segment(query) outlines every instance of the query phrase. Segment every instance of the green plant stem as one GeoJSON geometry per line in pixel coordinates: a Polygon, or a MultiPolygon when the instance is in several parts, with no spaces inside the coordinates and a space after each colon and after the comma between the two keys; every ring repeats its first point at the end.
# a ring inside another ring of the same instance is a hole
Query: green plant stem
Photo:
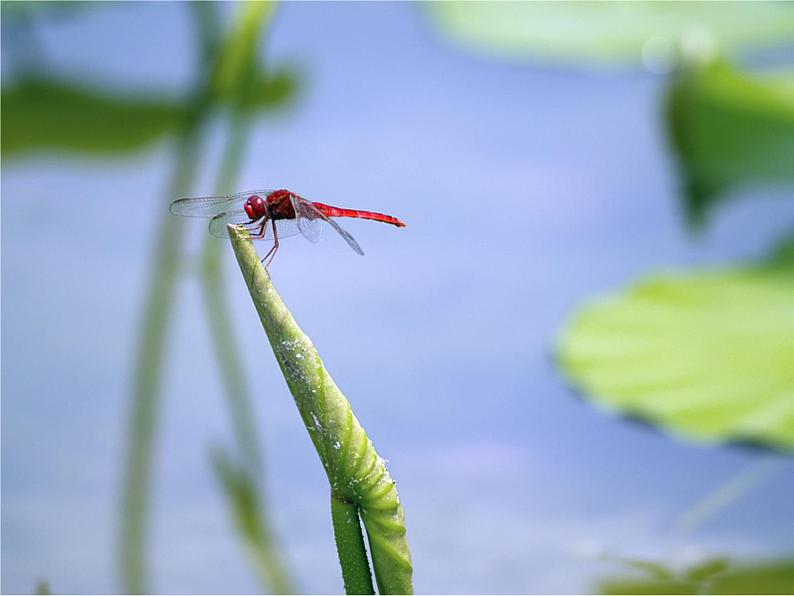
{"type": "MultiPolygon", "coordinates": [[[[240,352],[235,336],[223,278],[222,256],[219,243],[207,235],[201,255],[201,281],[212,344],[220,370],[237,446],[243,460],[242,465],[233,465],[227,456],[213,458],[213,466],[239,533],[264,589],[279,593],[293,593],[295,589],[286,572],[267,517],[261,487],[262,456],[256,420],[240,352]]],[[[225,40],[212,76],[216,95],[231,100],[228,136],[222,158],[216,188],[216,194],[228,194],[232,189],[244,161],[252,117],[249,100],[255,93],[250,86],[259,71],[257,49],[262,32],[266,31],[273,14],[273,3],[253,2],[241,6],[225,40]]]]}
{"type": "Polygon", "coordinates": [[[345,563],[341,564],[345,593],[350,594],[374,594],[371,573],[367,556],[360,523],[358,508],[355,504],[331,494],[331,513],[336,545],[340,560],[346,559],[345,563]]]}
{"type": "MultiPolygon", "coordinates": [[[[250,90],[250,84],[258,71],[257,48],[262,32],[266,31],[273,14],[273,4],[268,2],[250,2],[241,6],[217,60],[212,76],[216,94],[235,90],[229,116],[229,132],[221,161],[215,194],[223,195],[231,192],[243,163],[252,123],[251,112],[242,100],[250,90]]],[[[241,364],[242,359],[234,333],[224,285],[220,244],[207,235],[201,253],[201,280],[212,341],[224,385],[226,398],[239,447],[251,470],[258,470],[262,463],[257,430],[245,374],[241,364]]]]}
{"type": "MultiPolygon", "coordinates": [[[[125,475],[122,489],[120,550],[122,583],[125,592],[133,594],[149,592],[144,554],[148,526],[146,522],[149,504],[152,460],[159,410],[159,391],[161,382],[167,330],[172,307],[175,282],[178,277],[181,261],[179,249],[182,241],[183,227],[181,221],[162,218],[154,253],[154,264],[144,311],[142,329],[136,353],[125,475]]],[[[196,169],[198,143],[206,105],[199,100],[177,143],[177,162],[168,193],[169,198],[186,194],[196,169]]]]}
{"type": "MultiPolygon", "coordinates": [[[[184,231],[181,220],[162,217],[152,258],[153,262],[134,365],[131,409],[129,420],[128,439],[121,493],[119,563],[123,591],[132,594],[146,593],[150,591],[144,550],[148,535],[148,515],[154,446],[159,414],[159,394],[164,360],[166,337],[173,301],[174,288],[181,265],[180,248],[184,231]]],[[[176,163],[166,196],[167,203],[177,196],[188,194],[197,166],[201,131],[211,109],[207,75],[201,77],[176,142],[176,163]]],[[[194,9],[201,41],[202,63],[206,62],[214,47],[212,28],[205,26],[207,22],[216,20],[213,7],[208,3],[200,3],[194,9]]]]}
{"type": "Polygon", "coordinates": [[[258,484],[246,465],[236,465],[228,455],[221,451],[217,451],[212,454],[213,468],[224,490],[238,532],[242,538],[244,545],[259,579],[265,589],[277,594],[296,593],[274,546],[273,533],[264,511],[258,484]]]}
{"type": "MultiPolygon", "coordinates": [[[[348,401],[340,391],[327,371],[311,341],[299,327],[277,293],[245,230],[230,227],[231,243],[262,324],[294,400],[328,477],[333,499],[355,505],[367,531],[372,564],[380,593],[412,594],[412,567],[406,536],[403,512],[394,483],[368,437],[353,413],[348,401]]],[[[343,577],[353,577],[359,575],[361,555],[340,551],[340,564],[343,568],[343,577]],[[356,570],[348,569],[352,562],[358,562],[356,570]]],[[[346,540],[340,542],[360,551],[363,542],[346,540]]]]}
{"type": "Polygon", "coordinates": [[[700,500],[684,514],[676,524],[678,531],[684,534],[689,534],[741,498],[749,492],[767,480],[782,467],[783,462],[779,460],[762,459],[741,470],[739,474],[730,478],[728,482],[723,484],[700,500]]]}
{"type": "MultiPolygon", "coordinates": [[[[201,284],[214,354],[218,363],[236,439],[241,451],[253,470],[258,470],[262,463],[256,421],[251,404],[250,393],[242,363],[242,359],[234,333],[223,278],[223,266],[220,249],[221,243],[207,234],[201,254],[201,284]]],[[[229,135],[223,155],[216,188],[216,194],[226,194],[230,192],[238,175],[244,155],[247,142],[247,119],[234,112],[231,116],[229,135]]]]}
{"type": "MultiPolygon", "coordinates": [[[[265,501],[260,488],[262,460],[258,430],[240,351],[234,333],[223,277],[221,243],[208,235],[201,254],[201,281],[212,343],[221,374],[236,439],[245,464],[239,473],[249,476],[245,481],[234,484],[223,481],[223,474],[218,474],[229,505],[263,587],[279,594],[296,593],[295,587],[286,572],[286,566],[281,559],[266,513],[265,501]],[[246,486],[245,499],[241,499],[241,486],[246,486]]],[[[251,123],[247,111],[234,109],[230,115],[229,134],[222,158],[216,190],[217,194],[227,194],[233,186],[243,162],[251,123]]]]}

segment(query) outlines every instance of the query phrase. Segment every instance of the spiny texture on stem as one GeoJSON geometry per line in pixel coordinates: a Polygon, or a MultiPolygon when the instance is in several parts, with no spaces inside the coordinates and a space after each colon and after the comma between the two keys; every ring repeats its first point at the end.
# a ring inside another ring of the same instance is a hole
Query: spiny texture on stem
{"type": "MultiPolygon", "coordinates": [[[[355,505],[366,527],[376,582],[381,593],[412,594],[412,567],[406,536],[403,512],[394,482],[345,398],[325,368],[312,342],[302,331],[280,298],[245,231],[230,226],[230,237],[238,262],[263,326],[302,418],[328,477],[333,499],[355,505]]],[[[340,563],[345,567],[344,553],[340,547],[340,563]]]]}

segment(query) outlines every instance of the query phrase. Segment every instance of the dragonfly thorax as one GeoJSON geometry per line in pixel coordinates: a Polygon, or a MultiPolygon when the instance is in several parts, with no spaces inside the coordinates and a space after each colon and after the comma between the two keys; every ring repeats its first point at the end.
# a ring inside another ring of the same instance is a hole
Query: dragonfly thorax
{"type": "Polygon", "coordinates": [[[243,206],[246,213],[251,220],[259,219],[267,214],[267,206],[265,200],[258,195],[250,195],[243,206]]]}

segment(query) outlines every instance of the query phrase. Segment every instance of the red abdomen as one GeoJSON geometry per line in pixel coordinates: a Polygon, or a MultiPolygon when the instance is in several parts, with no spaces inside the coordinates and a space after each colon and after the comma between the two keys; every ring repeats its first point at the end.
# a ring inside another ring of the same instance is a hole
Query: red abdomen
{"type": "Polygon", "coordinates": [[[397,218],[392,216],[380,213],[368,211],[341,208],[316,202],[313,202],[313,205],[324,214],[329,217],[341,217],[358,218],[381,222],[393,225],[397,227],[404,227],[407,225],[397,218]]]}

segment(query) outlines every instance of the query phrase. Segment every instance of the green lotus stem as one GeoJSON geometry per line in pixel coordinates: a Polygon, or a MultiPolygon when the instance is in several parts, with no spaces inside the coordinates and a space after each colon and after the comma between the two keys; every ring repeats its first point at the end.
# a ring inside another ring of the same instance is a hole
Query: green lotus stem
{"type": "MultiPolygon", "coordinates": [[[[220,247],[224,245],[208,235],[201,256],[201,281],[212,342],[219,367],[238,448],[245,464],[235,470],[236,477],[229,474],[232,464],[218,454],[214,459],[214,467],[240,535],[264,590],[279,594],[298,593],[283,561],[268,516],[261,479],[262,457],[256,420],[251,403],[251,394],[232,324],[226,289],[223,283],[223,266],[220,247]],[[237,478],[235,482],[228,481],[233,477],[237,478]]],[[[229,135],[222,159],[217,186],[217,195],[229,192],[243,162],[248,135],[252,125],[248,114],[236,109],[230,114],[229,135]]]]}
{"type": "Polygon", "coordinates": [[[52,593],[49,582],[45,579],[41,579],[37,581],[34,593],[38,595],[48,595],[52,593]]]}
{"type": "Polygon", "coordinates": [[[754,462],[699,501],[679,519],[676,525],[678,531],[684,534],[690,534],[698,528],[766,481],[782,468],[783,460],[762,459],[754,462]]]}
{"type": "Polygon", "coordinates": [[[230,456],[220,449],[211,454],[213,468],[221,484],[236,527],[246,551],[265,593],[284,594],[300,593],[293,586],[279,555],[279,551],[273,537],[274,533],[269,522],[256,474],[251,472],[246,462],[242,465],[235,463],[230,456]]]}
{"type": "MultiPolygon", "coordinates": [[[[223,265],[220,248],[224,245],[207,233],[201,254],[201,284],[213,348],[219,367],[228,407],[234,430],[234,436],[244,457],[250,462],[252,470],[258,470],[263,464],[256,421],[251,404],[250,391],[241,362],[243,361],[234,332],[223,279],[223,265]]],[[[245,151],[251,124],[248,119],[237,113],[230,115],[228,139],[223,154],[216,189],[218,195],[229,193],[244,161],[245,151]]]]}
{"type": "MultiPolygon", "coordinates": [[[[151,493],[152,464],[159,421],[161,383],[168,326],[173,306],[173,295],[181,260],[180,249],[183,229],[181,222],[170,222],[163,218],[154,255],[154,265],[149,283],[135,359],[131,406],[121,496],[119,550],[121,579],[124,592],[134,594],[149,593],[148,566],[145,557],[145,549],[148,538],[148,513],[151,493]]],[[[168,198],[184,194],[194,176],[198,161],[197,152],[201,128],[208,107],[200,95],[177,144],[177,163],[169,189],[168,198]]]]}
{"type": "Polygon", "coordinates": [[[232,246],[256,309],[288,386],[329,480],[332,500],[332,518],[346,591],[352,594],[372,587],[362,577],[368,570],[363,540],[351,539],[359,515],[367,532],[374,573],[381,594],[413,594],[411,559],[407,542],[403,511],[394,482],[364,430],[353,413],[348,401],[338,388],[324,366],[312,342],[302,331],[276,291],[245,230],[230,226],[229,230],[232,246]]]}
{"type": "MultiPolygon", "coordinates": [[[[220,243],[207,234],[201,256],[201,283],[215,356],[219,366],[227,403],[242,464],[234,464],[230,455],[217,451],[213,459],[213,467],[241,539],[264,590],[279,594],[298,593],[284,565],[268,516],[262,483],[262,457],[256,419],[251,405],[252,399],[235,336],[223,276],[220,243]]],[[[234,86],[237,95],[246,95],[247,87],[258,71],[258,46],[271,22],[274,7],[272,3],[250,2],[241,4],[214,71],[215,91],[220,97],[234,86]],[[218,88],[220,79],[227,81],[218,88]]],[[[229,134],[222,156],[216,188],[218,195],[230,192],[243,164],[252,125],[253,112],[240,102],[234,101],[229,116],[229,134]]]]}
{"type": "MultiPolygon", "coordinates": [[[[141,332],[135,354],[131,404],[120,506],[119,567],[123,592],[133,594],[150,592],[148,567],[145,553],[149,532],[148,514],[152,489],[152,462],[155,454],[161,397],[160,392],[168,325],[173,307],[174,288],[182,262],[180,250],[183,234],[183,223],[163,218],[160,224],[141,324],[141,332]]],[[[166,196],[167,201],[186,194],[198,166],[200,137],[211,110],[208,75],[202,75],[198,81],[176,144],[176,163],[166,196]]],[[[200,63],[204,66],[212,55],[219,23],[212,3],[192,3],[202,55],[200,63]]]]}
{"type": "Polygon", "coordinates": [[[372,579],[363,536],[361,529],[358,507],[354,504],[341,499],[331,494],[331,512],[337,549],[340,559],[346,594],[374,594],[372,579]]]}

